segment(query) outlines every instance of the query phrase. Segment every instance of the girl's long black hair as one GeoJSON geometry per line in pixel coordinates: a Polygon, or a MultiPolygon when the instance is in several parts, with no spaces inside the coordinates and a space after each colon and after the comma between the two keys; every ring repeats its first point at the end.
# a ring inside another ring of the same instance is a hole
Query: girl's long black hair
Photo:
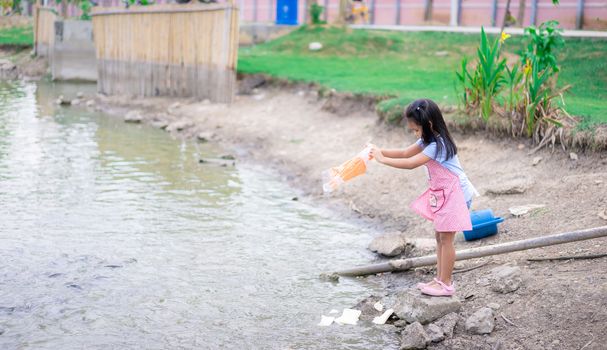
{"type": "Polygon", "coordinates": [[[441,112],[437,104],[429,99],[418,99],[410,104],[405,111],[406,118],[413,121],[422,127],[422,139],[425,145],[436,142],[437,148],[435,158],[442,154],[446,155],[446,160],[450,159],[457,154],[457,148],[449,132],[441,112]],[[443,143],[438,140],[438,136],[442,138],[443,143]]]}

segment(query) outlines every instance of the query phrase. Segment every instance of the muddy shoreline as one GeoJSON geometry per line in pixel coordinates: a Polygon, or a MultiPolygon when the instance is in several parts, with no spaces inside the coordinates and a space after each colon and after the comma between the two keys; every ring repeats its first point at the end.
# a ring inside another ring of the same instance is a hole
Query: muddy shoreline
{"type": "MultiPolygon", "coordinates": [[[[337,213],[336,220],[357,220],[363,225],[375,228],[378,233],[396,232],[410,241],[433,238],[431,225],[408,210],[408,203],[426,187],[422,170],[404,171],[373,164],[366,175],[351,182],[335,195],[322,195],[319,172],[352,157],[369,139],[382,147],[402,147],[415,140],[401,129],[384,125],[364,102],[358,109],[351,103],[343,113],[328,109],[331,96],[321,96],[317,91],[300,87],[252,87],[249,94],[239,95],[232,106],[215,105],[206,101],[179,100],[167,98],[139,99],[98,97],[97,103],[104,111],[122,118],[129,111],[138,111],[140,122],[166,129],[176,137],[205,139],[233,152],[238,162],[252,162],[273,168],[300,193],[299,199],[331,208],[337,213]]],[[[440,343],[427,345],[431,349],[492,349],[499,345],[501,349],[559,349],[580,348],[593,338],[587,349],[598,349],[607,339],[604,333],[604,321],[607,317],[607,278],[604,274],[607,258],[553,262],[528,262],[526,258],[605,253],[607,238],[587,241],[456,263],[456,269],[485,264],[480,268],[456,275],[455,279],[463,304],[454,336],[440,343]],[[495,293],[488,287],[487,278],[491,269],[504,264],[518,265],[523,275],[523,284],[518,290],[505,294],[495,293]],[[493,332],[485,336],[469,334],[464,327],[466,317],[490,303],[500,304],[493,332]]],[[[482,196],[474,199],[473,209],[491,208],[498,215],[506,218],[498,235],[480,241],[466,242],[459,236],[455,249],[463,249],[607,224],[600,214],[607,208],[607,154],[597,152],[579,153],[576,159],[561,151],[544,149],[531,156],[527,154],[533,145],[516,140],[488,137],[479,132],[455,132],[463,166],[482,196]],[[545,208],[520,217],[513,217],[507,210],[514,205],[543,204],[545,208]]],[[[368,277],[386,279],[391,287],[386,292],[389,297],[414,281],[430,279],[433,272],[430,267],[409,272],[368,277]]],[[[401,256],[421,255],[432,251],[407,248],[401,256]]],[[[378,255],[378,261],[386,259],[378,255]]]]}

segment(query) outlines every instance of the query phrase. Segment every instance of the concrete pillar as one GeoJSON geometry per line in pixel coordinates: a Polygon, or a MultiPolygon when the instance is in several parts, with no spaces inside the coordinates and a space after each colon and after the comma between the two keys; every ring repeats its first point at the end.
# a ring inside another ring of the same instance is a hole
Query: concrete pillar
{"type": "Polygon", "coordinates": [[[401,23],[401,0],[396,0],[396,25],[400,25],[401,23]]]}
{"type": "Polygon", "coordinates": [[[450,25],[453,26],[457,26],[459,23],[459,0],[451,0],[450,25]]]}
{"type": "Polygon", "coordinates": [[[492,18],[491,25],[495,27],[496,25],[496,21],[498,4],[498,0],[493,0],[492,11],[492,18]]]}
{"type": "Polygon", "coordinates": [[[530,19],[531,25],[536,25],[537,13],[537,8],[538,10],[537,4],[537,0],[532,0],[531,17],[530,19]]]}
{"type": "Polygon", "coordinates": [[[583,25],[584,7],[584,0],[578,0],[578,3],[576,15],[576,29],[583,29],[583,25]]]}

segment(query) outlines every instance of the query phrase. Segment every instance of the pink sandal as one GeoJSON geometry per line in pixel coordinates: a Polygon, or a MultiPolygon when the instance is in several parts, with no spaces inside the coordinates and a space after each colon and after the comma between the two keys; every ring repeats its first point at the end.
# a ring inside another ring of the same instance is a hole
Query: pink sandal
{"type": "Polygon", "coordinates": [[[436,281],[440,287],[440,289],[433,288],[428,285],[427,285],[420,290],[424,294],[432,296],[451,296],[455,294],[455,289],[453,284],[449,286],[448,286],[440,280],[436,280],[436,281]]]}
{"type": "Polygon", "coordinates": [[[417,283],[417,288],[421,290],[422,289],[426,287],[431,285],[434,282],[438,283],[439,280],[435,277],[432,281],[425,283],[421,282],[417,283]]]}

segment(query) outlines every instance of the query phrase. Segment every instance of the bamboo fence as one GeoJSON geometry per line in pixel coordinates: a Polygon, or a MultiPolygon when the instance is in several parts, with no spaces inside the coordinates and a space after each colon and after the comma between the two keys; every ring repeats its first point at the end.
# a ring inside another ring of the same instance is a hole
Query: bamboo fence
{"type": "Polygon", "coordinates": [[[96,50],[98,73],[98,92],[108,95],[147,96],[168,96],[206,98],[216,102],[232,102],[236,83],[236,70],[238,42],[238,9],[232,4],[227,4],[209,4],[132,6],[128,9],[122,7],[96,8],[93,12],[93,33],[96,50]]]}
{"type": "Polygon", "coordinates": [[[37,55],[45,57],[50,57],[51,51],[54,44],[55,32],[54,24],[57,18],[58,17],[53,8],[49,7],[43,7],[36,5],[34,8],[34,48],[37,55]]]}

